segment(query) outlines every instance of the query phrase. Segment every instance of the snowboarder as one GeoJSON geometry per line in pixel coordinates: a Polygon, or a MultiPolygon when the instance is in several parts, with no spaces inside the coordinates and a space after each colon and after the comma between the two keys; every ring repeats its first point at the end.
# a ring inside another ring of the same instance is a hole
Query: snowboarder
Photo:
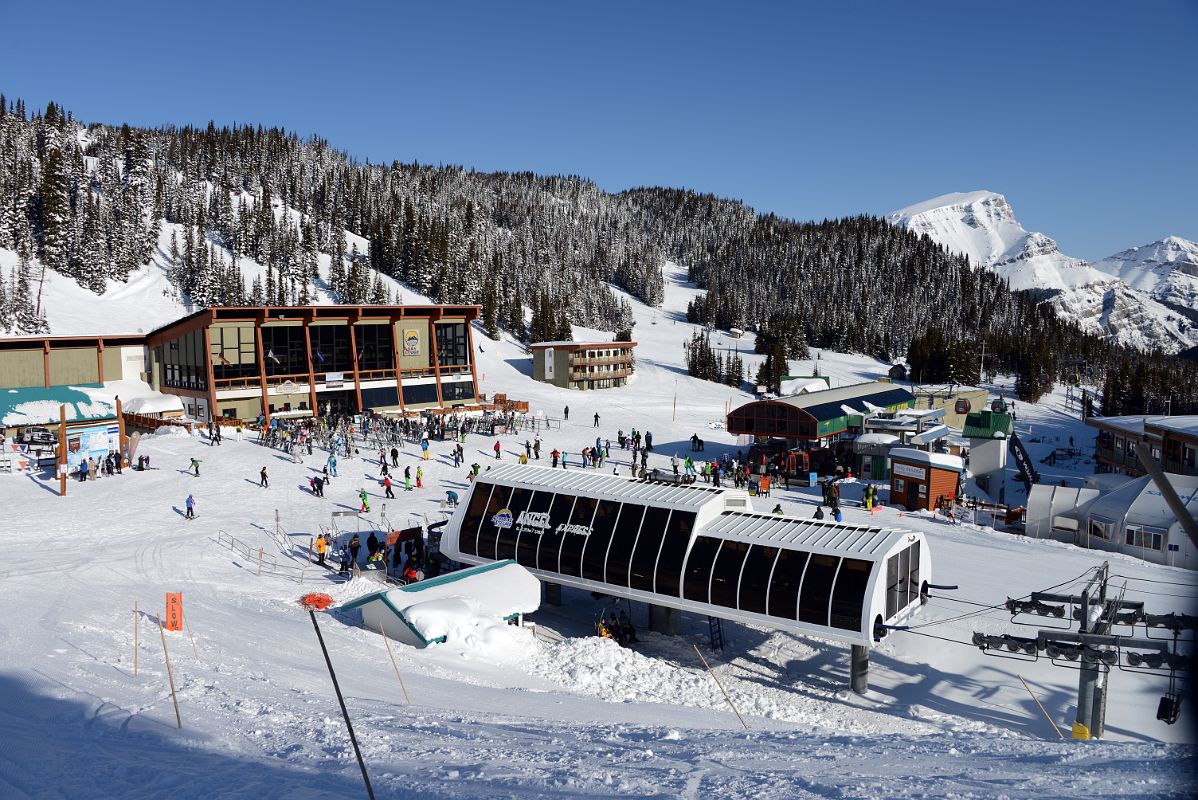
{"type": "Polygon", "coordinates": [[[186,499],[185,503],[186,509],[186,513],[185,518],[190,519],[194,519],[195,517],[194,509],[195,501],[193,495],[189,494],[186,499]]]}
{"type": "Polygon", "coordinates": [[[459,503],[459,496],[455,491],[447,490],[446,495],[446,501],[448,506],[455,509],[459,503]]]}
{"type": "Polygon", "coordinates": [[[197,478],[200,474],[199,470],[200,460],[191,457],[190,461],[189,468],[194,470],[194,474],[197,478]]]}
{"type": "Polygon", "coordinates": [[[260,487],[265,488],[269,488],[269,483],[267,467],[263,466],[260,471],[260,487]]]}
{"type": "Polygon", "coordinates": [[[363,487],[358,494],[361,501],[360,513],[366,513],[370,512],[369,495],[363,487]]]}

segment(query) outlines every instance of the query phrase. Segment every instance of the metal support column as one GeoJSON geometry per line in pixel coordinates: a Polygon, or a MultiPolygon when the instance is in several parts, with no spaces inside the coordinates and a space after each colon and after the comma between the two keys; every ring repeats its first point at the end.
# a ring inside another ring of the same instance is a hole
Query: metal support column
{"type": "Polygon", "coordinates": [[[869,654],[868,650],[865,646],[853,644],[851,648],[851,689],[858,694],[865,694],[868,690],[869,654]]]}
{"type": "Polygon", "coordinates": [[[561,585],[549,582],[542,582],[545,605],[561,606],[561,585]]]}

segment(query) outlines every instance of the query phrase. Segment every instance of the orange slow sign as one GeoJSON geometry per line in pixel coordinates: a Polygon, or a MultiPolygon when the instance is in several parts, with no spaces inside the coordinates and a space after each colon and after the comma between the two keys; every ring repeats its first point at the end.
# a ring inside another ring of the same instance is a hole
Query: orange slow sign
{"type": "Polygon", "coordinates": [[[177,593],[166,593],[166,600],[165,629],[173,631],[181,631],[183,627],[182,592],[177,593]]]}

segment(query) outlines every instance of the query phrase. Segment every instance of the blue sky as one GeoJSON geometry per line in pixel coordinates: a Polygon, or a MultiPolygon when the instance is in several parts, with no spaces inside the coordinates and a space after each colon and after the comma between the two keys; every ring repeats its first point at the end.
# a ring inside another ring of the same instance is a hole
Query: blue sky
{"type": "Polygon", "coordinates": [[[311,3],[307,2],[81,3],[0,1],[0,91],[40,108],[53,98],[85,121],[148,125],[250,122],[317,134],[362,160],[460,164],[481,169],[581,174],[612,191],[643,185],[681,186],[743,200],[758,209],[801,220],[865,212],[879,214],[943,193],[985,188],[1006,194],[1025,227],[1052,235],[1067,254],[1093,259],[1173,233],[1198,241],[1198,2],[1161,0],[1146,3],[1076,2],[650,2],[311,3]]]}

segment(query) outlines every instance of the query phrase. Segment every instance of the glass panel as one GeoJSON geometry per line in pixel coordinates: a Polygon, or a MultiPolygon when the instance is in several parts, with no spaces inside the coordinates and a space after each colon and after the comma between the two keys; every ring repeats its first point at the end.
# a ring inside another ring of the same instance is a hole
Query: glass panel
{"type": "Polygon", "coordinates": [[[862,627],[863,603],[873,563],[863,560],[845,558],[841,566],[832,595],[831,616],[831,626],[848,630],[858,630],[862,627]]]}
{"type": "Polygon", "coordinates": [[[496,547],[496,540],[500,531],[511,527],[514,523],[514,518],[507,506],[512,490],[508,487],[496,486],[491,496],[479,530],[477,552],[480,557],[493,558],[496,547]]]}
{"type": "Polygon", "coordinates": [[[686,561],[684,580],[684,598],[705,603],[709,602],[709,592],[711,573],[714,560],[723,540],[700,536],[695,539],[686,561]]]}
{"type": "Polygon", "coordinates": [[[908,548],[910,561],[909,565],[908,596],[908,604],[915,602],[919,599],[919,594],[921,586],[919,569],[920,543],[917,541],[908,548]]]}
{"type": "Polygon", "coordinates": [[[582,561],[582,577],[589,580],[600,582],[606,581],[604,573],[606,558],[614,527],[622,505],[617,501],[602,500],[597,503],[595,516],[592,525],[593,529],[584,546],[582,561]]]}
{"type": "Polygon", "coordinates": [[[661,548],[670,514],[670,509],[655,507],[648,507],[645,513],[640,533],[631,562],[630,573],[630,587],[636,589],[650,592],[654,591],[654,577],[658,555],[661,548]]]}
{"type": "Polygon", "coordinates": [[[731,608],[736,608],[738,588],[741,570],[749,548],[749,544],[737,541],[723,541],[713,567],[710,594],[710,603],[731,608]]]}
{"type": "Polygon", "coordinates": [[[781,549],[771,575],[768,598],[768,615],[793,621],[797,619],[797,608],[798,592],[809,554],[803,552],[781,549]]]}
{"type": "Polygon", "coordinates": [[[564,527],[569,521],[575,498],[570,495],[558,494],[549,511],[548,524],[541,536],[538,548],[537,564],[539,569],[556,573],[559,568],[559,555],[564,527]]]}
{"type": "Polygon", "coordinates": [[[778,548],[753,545],[746,558],[740,579],[738,608],[749,612],[765,614],[767,610],[766,598],[770,582],[770,575],[778,554],[778,548]]]}
{"type": "Polygon", "coordinates": [[[492,484],[477,481],[459,531],[459,549],[464,553],[477,555],[478,549],[478,535],[479,529],[485,517],[487,506],[493,488],[492,484]]]}
{"type": "Polygon", "coordinates": [[[618,586],[628,586],[630,560],[644,514],[644,506],[625,503],[618,520],[607,555],[606,582],[618,586]]]}
{"type": "Polygon", "coordinates": [[[554,494],[550,492],[540,491],[535,493],[524,516],[517,518],[516,525],[519,535],[515,552],[515,559],[522,565],[529,568],[537,568],[536,558],[538,542],[545,523],[550,506],[554,499],[554,494]]]}
{"type": "Polygon", "coordinates": [[[516,542],[522,528],[527,530],[528,521],[526,511],[534,492],[528,489],[520,488],[514,488],[508,506],[514,524],[499,531],[496,538],[495,559],[501,560],[514,558],[516,551],[516,542]]]}
{"type": "Polygon", "coordinates": [[[899,558],[897,554],[887,558],[886,572],[886,618],[890,619],[896,615],[903,604],[899,597],[899,558]]]}
{"type": "Polygon", "coordinates": [[[834,579],[840,559],[834,556],[820,555],[813,555],[804,577],[799,598],[799,621],[820,625],[827,626],[830,597],[834,579]]]}
{"type": "Polygon", "coordinates": [[[560,573],[564,575],[581,576],[581,560],[584,548],[593,532],[593,520],[598,502],[595,498],[579,496],[575,501],[568,528],[563,534],[559,568],[560,573]]]}
{"type": "Polygon", "coordinates": [[[654,592],[677,597],[680,592],[681,571],[695,520],[696,512],[675,511],[671,514],[657,559],[654,592]]]}

